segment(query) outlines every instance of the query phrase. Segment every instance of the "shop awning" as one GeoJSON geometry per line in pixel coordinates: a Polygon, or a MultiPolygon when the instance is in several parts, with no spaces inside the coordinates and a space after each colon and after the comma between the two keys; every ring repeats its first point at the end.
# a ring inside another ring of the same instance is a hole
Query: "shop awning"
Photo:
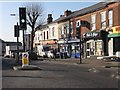
{"type": "Polygon", "coordinates": [[[67,42],[65,41],[61,40],[63,41],[59,41],[56,43],[61,44],[63,44],[67,42]]]}
{"type": "Polygon", "coordinates": [[[109,39],[110,38],[115,37],[120,37],[120,34],[108,34],[109,39]]]}
{"type": "Polygon", "coordinates": [[[79,43],[81,41],[79,39],[76,39],[68,41],[68,43],[79,43]]]}

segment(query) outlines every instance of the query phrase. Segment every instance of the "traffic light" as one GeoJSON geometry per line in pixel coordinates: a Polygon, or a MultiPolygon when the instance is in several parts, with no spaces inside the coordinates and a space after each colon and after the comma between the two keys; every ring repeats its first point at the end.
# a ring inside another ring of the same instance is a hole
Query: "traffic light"
{"type": "Polygon", "coordinates": [[[26,18],[26,8],[24,7],[20,7],[19,10],[19,17],[20,25],[20,29],[25,30],[27,29],[26,18]]]}
{"type": "Polygon", "coordinates": [[[14,37],[19,37],[19,26],[18,25],[14,25],[14,37]]]}
{"type": "Polygon", "coordinates": [[[76,37],[79,38],[80,38],[80,27],[77,27],[76,30],[76,37]]]}

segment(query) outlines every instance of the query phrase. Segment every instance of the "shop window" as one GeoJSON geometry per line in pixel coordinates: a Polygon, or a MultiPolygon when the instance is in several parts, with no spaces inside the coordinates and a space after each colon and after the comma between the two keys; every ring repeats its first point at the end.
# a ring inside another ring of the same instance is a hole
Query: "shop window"
{"type": "Polygon", "coordinates": [[[118,38],[114,38],[113,41],[113,51],[115,52],[120,51],[120,42],[119,44],[120,40],[120,37],[116,37],[118,38]]]}
{"type": "Polygon", "coordinates": [[[90,43],[87,43],[87,49],[90,49],[90,43]]]}

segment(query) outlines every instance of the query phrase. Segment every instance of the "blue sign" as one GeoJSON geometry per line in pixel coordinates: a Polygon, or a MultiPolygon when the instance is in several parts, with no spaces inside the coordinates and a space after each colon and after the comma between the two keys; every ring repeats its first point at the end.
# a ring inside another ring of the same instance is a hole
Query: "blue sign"
{"type": "Polygon", "coordinates": [[[26,54],[24,54],[24,58],[27,58],[28,55],[26,54]]]}

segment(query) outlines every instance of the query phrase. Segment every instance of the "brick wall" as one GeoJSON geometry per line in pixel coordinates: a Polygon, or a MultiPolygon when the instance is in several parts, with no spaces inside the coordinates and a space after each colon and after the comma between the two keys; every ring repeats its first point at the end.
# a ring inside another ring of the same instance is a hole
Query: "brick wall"
{"type": "MultiPolygon", "coordinates": [[[[79,20],[85,20],[89,22],[91,22],[91,15],[97,14],[96,15],[96,30],[100,30],[101,28],[101,12],[106,11],[106,29],[108,26],[108,11],[112,9],[113,11],[113,26],[117,26],[120,25],[120,2],[118,3],[114,3],[109,5],[103,9],[99,10],[100,11],[96,11],[92,13],[91,13],[81,16],[79,16],[73,19],[74,27],[74,37],[76,33],[75,34],[76,30],[76,21],[79,20]]],[[[81,33],[82,32],[81,34],[87,32],[89,32],[91,30],[85,27],[80,28],[82,29],[81,33]]]]}

